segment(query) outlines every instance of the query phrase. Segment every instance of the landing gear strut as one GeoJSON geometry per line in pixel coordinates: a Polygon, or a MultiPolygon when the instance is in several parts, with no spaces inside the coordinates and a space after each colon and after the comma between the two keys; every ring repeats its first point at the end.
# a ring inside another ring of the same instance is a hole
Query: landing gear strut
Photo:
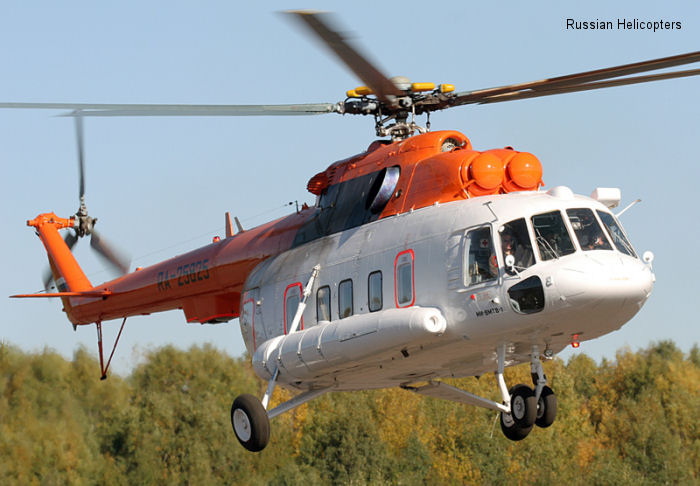
{"type": "MultiPolygon", "coordinates": [[[[269,442],[270,434],[270,420],[280,414],[293,409],[329,391],[331,387],[312,389],[303,392],[289,400],[268,411],[267,408],[273,393],[279,373],[279,368],[275,367],[262,400],[250,394],[244,394],[237,397],[232,404],[231,413],[231,421],[234,432],[239,442],[249,451],[258,452],[264,449],[269,442]]],[[[290,326],[289,334],[295,332],[299,324],[315,279],[320,269],[320,265],[316,265],[307,284],[293,320],[290,326]]]]}
{"type": "Polygon", "coordinates": [[[556,417],[557,407],[556,397],[551,388],[547,386],[547,380],[544,374],[542,364],[539,358],[539,352],[537,346],[533,346],[531,358],[531,374],[533,383],[535,386],[535,398],[537,402],[537,411],[535,424],[542,428],[546,428],[552,425],[556,417]]]}

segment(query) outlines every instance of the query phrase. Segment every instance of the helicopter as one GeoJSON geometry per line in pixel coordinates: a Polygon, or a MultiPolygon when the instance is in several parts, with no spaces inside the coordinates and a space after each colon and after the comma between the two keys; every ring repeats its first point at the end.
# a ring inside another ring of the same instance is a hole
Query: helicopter
{"type": "Polygon", "coordinates": [[[542,168],[536,156],[509,148],[477,152],[467,137],[456,131],[432,131],[417,124],[414,117],[466,104],[485,104],[696,75],[700,70],[617,78],[700,61],[699,52],[533,82],[459,93],[450,84],[413,83],[406,78],[387,78],[333,28],[327,16],[310,12],[293,13],[366,84],[348,92],[343,102],[297,105],[151,105],[2,103],[0,107],[71,109],[81,148],[83,116],[235,116],[353,114],[374,117],[377,140],[364,152],[335,163],[310,179],[307,187],[318,201],[290,216],[246,231],[226,216],[226,237],[202,248],[93,287],[69,251],[79,237],[91,236],[91,246],[119,269],[128,266],[95,230],[84,201],[83,163],[81,154],[80,208],[73,218],[61,218],[49,212],[29,221],[45,245],[58,292],[20,296],[61,298],[72,325],[97,325],[102,377],[106,377],[101,338],[102,321],[130,316],[181,308],[189,322],[224,322],[239,316],[241,331],[257,374],[269,383],[262,400],[247,394],[235,398],[231,411],[232,427],[242,445],[252,451],[263,450],[270,438],[270,419],[327,392],[398,386],[412,392],[498,410],[502,429],[508,439],[523,440],[535,426],[549,427],[556,418],[556,396],[548,385],[540,363],[565,348],[616,330],[637,313],[651,293],[654,279],[649,252],[640,259],[612,211],[622,200],[618,190],[600,187],[590,197],[578,196],[564,186],[541,192],[542,168]],[[445,384],[440,378],[478,375],[496,373],[500,403],[445,384]],[[530,362],[534,386],[521,384],[508,388],[503,377],[504,367],[530,362]],[[277,384],[300,393],[272,410],[267,410],[272,392],[277,384]],[[64,240],[57,231],[70,230],[64,240]]]}

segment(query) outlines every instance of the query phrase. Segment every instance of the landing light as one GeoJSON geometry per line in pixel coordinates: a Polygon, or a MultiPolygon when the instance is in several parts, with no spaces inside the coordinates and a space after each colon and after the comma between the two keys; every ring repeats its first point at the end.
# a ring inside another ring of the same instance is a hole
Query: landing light
{"type": "Polygon", "coordinates": [[[572,337],[571,346],[574,348],[579,348],[580,344],[579,339],[579,334],[573,334],[572,337]]]}

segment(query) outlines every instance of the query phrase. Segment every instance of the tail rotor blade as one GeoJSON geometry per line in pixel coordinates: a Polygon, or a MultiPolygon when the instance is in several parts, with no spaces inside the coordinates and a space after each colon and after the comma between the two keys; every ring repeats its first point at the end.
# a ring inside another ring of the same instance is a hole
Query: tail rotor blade
{"type": "MultiPolygon", "coordinates": [[[[49,290],[54,277],[53,273],[50,267],[44,272],[43,278],[43,282],[45,290],[49,290]]],[[[70,250],[74,247],[78,240],[78,236],[74,232],[70,232],[64,237],[64,241],[70,250]]]]}
{"type": "Polygon", "coordinates": [[[44,272],[43,278],[43,282],[44,288],[47,292],[50,290],[52,282],[54,278],[53,274],[50,268],[47,268],[44,272]]]}
{"type": "Polygon", "coordinates": [[[64,238],[64,240],[66,244],[71,251],[73,247],[74,247],[78,240],[78,235],[73,232],[69,232],[64,238]]]}
{"type": "Polygon", "coordinates": [[[95,250],[116,270],[120,272],[120,274],[124,274],[128,272],[130,264],[129,260],[119,252],[115,250],[113,246],[107,243],[106,240],[93,230],[91,236],[90,245],[95,250]]]}

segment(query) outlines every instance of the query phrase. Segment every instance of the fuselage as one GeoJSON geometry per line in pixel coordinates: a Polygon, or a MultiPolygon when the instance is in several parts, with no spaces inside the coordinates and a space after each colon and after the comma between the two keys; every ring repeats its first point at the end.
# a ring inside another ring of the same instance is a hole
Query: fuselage
{"type": "Polygon", "coordinates": [[[281,366],[279,381],[301,388],[334,385],[346,389],[390,386],[440,377],[476,375],[495,370],[495,346],[507,342],[507,365],[528,361],[533,344],[554,354],[572,342],[589,340],[618,329],[639,310],[650,294],[654,277],[649,267],[637,257],[608,208],[597,201],[560,189],[551,193],[535,192],[482,197],[428,207],[372,222],[356,229],[320,239],[281,254],[260,264],[247,279],[242,300],[241,330],[259,375],[269,380],[272,366],[281,366]],[[383,312],[413,307],[437,310],[446,319],[446,328],[439,333],[400,339],[384,349],[378,342],[378,320],[383,312]],[[507,268],[501,236],[514,221],[524,225],[520,243],[532,253],[526,267],[507,268]],[[303,316],[301,337],[278,338],[286,334],[304,288],[315,264],[321,267],[303,316]],[[591,216],[586,225],[595,225],[604,238],[595,249],[585,237],[580,215],[591,216]],[[354,321],[364,319],[355,336],[344,336],[339,330],[354,321]],[[327,327],[336,336],[330,340],[313,326],[327,327]],[[294,341],[294,354],[283,351],[284,339],[294,341]],[[361,359],[337,360],[344,353],[361,359]],[[608,228],[603,221],[615,221],[615,229],[608,228]],[[367,348],[377,350],[365,356],[367,348]]]}

